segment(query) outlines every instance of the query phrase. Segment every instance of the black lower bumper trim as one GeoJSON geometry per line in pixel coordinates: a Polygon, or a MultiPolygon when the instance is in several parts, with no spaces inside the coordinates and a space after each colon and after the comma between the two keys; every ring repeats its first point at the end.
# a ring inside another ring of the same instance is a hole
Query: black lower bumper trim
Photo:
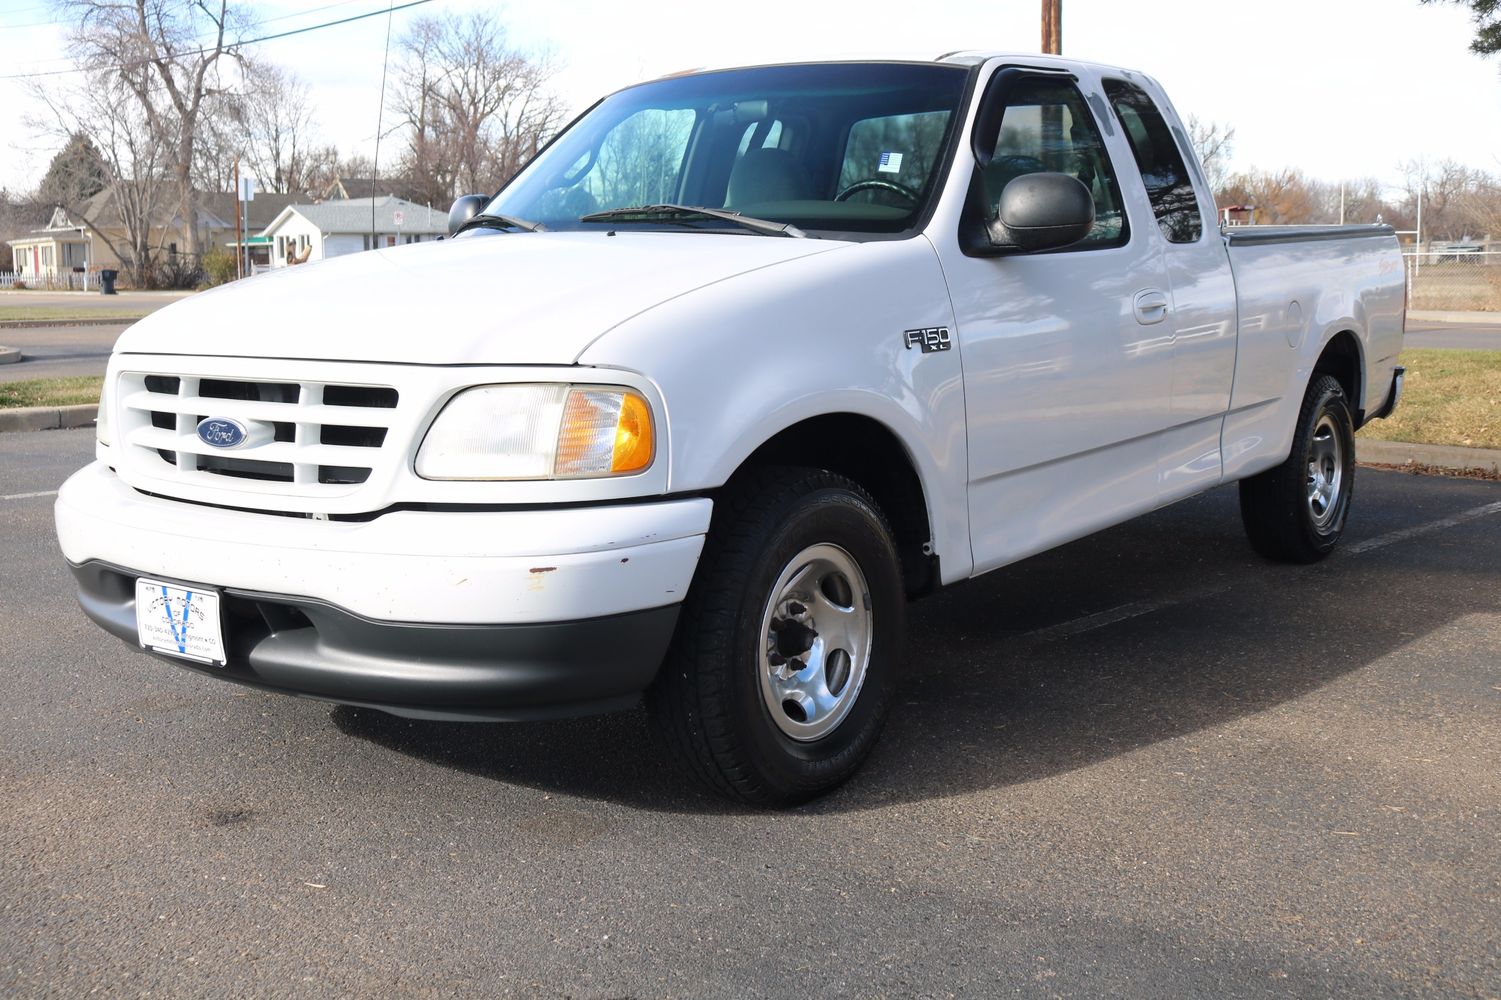
{"type": "MultiPolygon", "coordinates": [[[[453,625],[377,622],[314,599],[231,590],[220,590],[227,666],[218,667],[158,654],[176,665],[221,678],[274,691],[423,718],[515,720],[579,715],[630,707],[654,678],[675,628],[679,606],[567,622],[508,625],[453,625]]],[[[138,648],[134,584],[141,573],[98,562],[72,566],[83,612],[108,631],[138,648]]],[[[179,581],[204,586],[204,581],[179,581]]]]}
{"type": "Polygon", "coordinates": [[[1400,398],[1405,370],[1404,366],[1397,366],[1393,372],[1392,382],[1386,400],[1380,409],[1368,415],[1365,422],[1389,417],[1395,410],[1400,398]]]}

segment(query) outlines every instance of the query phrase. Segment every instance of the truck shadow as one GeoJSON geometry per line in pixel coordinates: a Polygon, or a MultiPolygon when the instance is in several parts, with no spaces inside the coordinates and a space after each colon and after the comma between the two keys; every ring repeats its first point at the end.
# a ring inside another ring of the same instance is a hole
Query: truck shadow
{"type": "MultiPolygon", "coordinates": [[[[1357,555],[1341,553],[1314,567],[1273,566],[1251,555],[1240,533],[1233,492],[1221,490],[1002,570],[912,606],[903,685],[878,749],[859,775],[843,789],[804,808],[813,813],[853,811],[1030,782],[1096,764],[1149,745],[1228,724],[1306,695],[1470,613],[1501,610],[1494,573],[1472,547],[1412,545],[1357,555]]],[[[696,789],[650,737],[643,712],[545,723],[478,725],[416,722],[373,712],[338,707],[331,718],[342,731],[396,751],[492,779],[643,809],[698,813],[740,811],[696,789]]]]}

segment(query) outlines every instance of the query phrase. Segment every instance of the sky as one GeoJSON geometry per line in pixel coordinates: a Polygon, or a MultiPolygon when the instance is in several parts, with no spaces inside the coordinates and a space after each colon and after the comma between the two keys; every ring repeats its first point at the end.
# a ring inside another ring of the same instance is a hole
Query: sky
{"type": "MultiPolygon", "coordinates": [[[[1259,0],[1255,4],[1197,0],[1063,0],[1063,55],[1145,71],[1161,82],[1181,113],[1235,127],[1232,169],[1298,167],[1312,177],[1331,180],[1372,176],[1395,187],[1405,161],[1446,159],[1501,173],[1501,58],[1483,59],[1467,51],[1473,30],[1464,8],[1405,0],[1259,0]]],[[[581,110],[602,94],[644,79],[685,69],[808,58],[895,55],[929,58],[957,48],[1035,53],[1039,43],[1039,0],[899,0],[867,0],[857,5],[821,5],[805,0],[761,0],[732,7],[678,0],[432,0],[390,16],[395,38],[420,14],[485,8],[498,12],[516,45],[550,53],[560,68],[553,85],[571,111],[581,110]]],[[[322,132],[345,153],[373,152],[388,18],[384,15],[258,45],[258,55],[295,70],[311,87],[322,132]]],[[[67,68],[64,31],[46,0],[0,0],[0,77],[67,68]]],[[[24,80],[0,78],[0,187],[25,191],[38,182],[57,143],[26,128],[25,111],[36,103],[24,80]]],[[[385,9],[383,0],[245,0],[267,34],[385,9]]],[[[72,76],[36,78],[42,86],[60,86],[72,76]]]]}

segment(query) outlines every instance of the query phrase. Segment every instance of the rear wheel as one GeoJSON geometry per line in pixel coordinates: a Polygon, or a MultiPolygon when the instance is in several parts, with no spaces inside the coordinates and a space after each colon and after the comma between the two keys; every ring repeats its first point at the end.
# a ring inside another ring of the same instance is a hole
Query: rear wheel
{"type": "Polygon", "coordinates": [[[673,645],[647,700],[652,719],[673,754],[701,779],[721,793],[760,806],[792,805],[831,790],[852,775],[873,748],[887,711],[906,613],[899,561],[886,520],[870,495],[849,479],[816,469],[776,468],[755,471],[730,484],[722,498],[673,645]]]}
{"type": "Polygon", "coordinates": [[[1324,557],[1333,549],[1344,529],[1353,492],[1355,471],[1354,428],[1349,403],[1339,382],[1330,376],[1315,376],[1306,391],[1289,457],[1283,464],[1240,483],[1241,517],[1253,549],[1266,558],[1284,562],[1311,563],[1324,557]]]}

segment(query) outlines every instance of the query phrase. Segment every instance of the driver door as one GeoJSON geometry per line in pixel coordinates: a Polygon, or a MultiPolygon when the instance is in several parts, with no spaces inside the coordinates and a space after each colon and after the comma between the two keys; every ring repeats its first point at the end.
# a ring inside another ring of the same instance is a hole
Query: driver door
{"type": "Polygon", "coordinates": [[[1173,358],[1167,275],[1161,248],[1146,227],[1134,225],[1099,123],[1077,80],[1066,74],[1003,67],[991,81],[976,119],[973,147],[984,168],[975,180],[961,243],[964,252],[946,265],[962,357],[968,430],[970,523],[977,574],[1148,510],[1157,500],[1156,467],[1162,432],[1170,426],[1173,358]],[[993,219],[1002,189],[1018,175],[1043,170],[1068,173],[1094,195],[1096,222],[1087,238],[1060,250],[1034,253],[996,252],[983,234],[985,215],[993,219]]]}

